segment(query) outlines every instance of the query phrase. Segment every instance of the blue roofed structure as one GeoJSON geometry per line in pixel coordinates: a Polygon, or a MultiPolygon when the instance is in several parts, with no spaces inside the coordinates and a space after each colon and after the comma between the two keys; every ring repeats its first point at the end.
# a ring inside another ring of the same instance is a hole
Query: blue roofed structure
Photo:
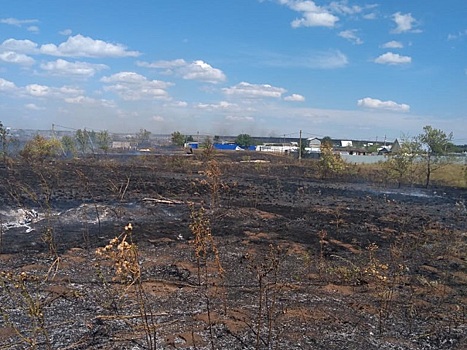
{"type": "MultiPolygon", "coordinates": [[[[214,143],[213,146],[216,150],[235,151],[241,151],[246,150],[235,143],[214,143]]],[[[253,146],[249,146],[247,150],[251,151],[255,151],[257,147],[253,146]]]]}

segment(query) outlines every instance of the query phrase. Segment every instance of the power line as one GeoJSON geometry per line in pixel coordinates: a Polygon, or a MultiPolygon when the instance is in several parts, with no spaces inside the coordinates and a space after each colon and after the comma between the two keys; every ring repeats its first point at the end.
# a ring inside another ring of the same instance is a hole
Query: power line
{"type": "Polygon", "coordinates": [[[73,130],[75,131],[79,129],[64,126],[56,124],[52,124],[53,126],[58,127],[65,129],[73,130]]]}
{"type": "MultiPolygon", "coordinates": [[[[59,127],[61,128],[75,131],[80,130],[80,129],[64,126],[56,124],[52,124],[53,127],[59,127]]],[[[96,129],[88,129],[91,131],[98,131],[98,132],[102,131],[106,131],[108,130],[96,129]]],[[[85,130],[89,130],[85,127],[84,128],[85,130]]]]}
{"type": "Polygon", "coordinates": [[[305,132],[305,131],[301,134],[314,137],[325,137],[322,135],[316,134],[309,132],[305,132]]]}

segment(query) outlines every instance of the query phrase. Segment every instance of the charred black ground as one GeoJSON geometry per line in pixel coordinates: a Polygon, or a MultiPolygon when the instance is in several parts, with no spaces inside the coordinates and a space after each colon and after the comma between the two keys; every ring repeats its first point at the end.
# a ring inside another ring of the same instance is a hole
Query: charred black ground
{"type": "Polygon", "coordinates": [[[85,160],[32,165],[16,164],[1,168],[0,203],[2,233],[0,261],[2,274],[0,342],[3,349],[28,349],[27,339],[37,339],[39,349],[147,349],[140,313],[140,306],[131,288],[124,292],[126,284],[112,279],[115,266],[95,255],[96,248],[105,246],[131,221],[141,264],[145,303],[156,329],[157,349],[464,349],[466,345],[466,209],[467,191],[449,188],[396,188],[364,180],[357,175],[343,179],[321,179],[314,163],[263,156],[263,162],[252,162],[250,157],[218,155],[215,159],[216,176],[206,161],[193,156],[120,161],[104,160],[85,160]],[[225,274],[220,274],[211,258],[208,263],[208,285],[199,285],[190,214],[204,207],[225,274]],[[35,319],[28,310],[25,293],[41,306],[44,323],[35,334],[32,326],[35,319]],[[18,227],[7,225],[20,210],[31,215],[18,227]],[[23,283],[26,291],[14,286],[23,283]]]}

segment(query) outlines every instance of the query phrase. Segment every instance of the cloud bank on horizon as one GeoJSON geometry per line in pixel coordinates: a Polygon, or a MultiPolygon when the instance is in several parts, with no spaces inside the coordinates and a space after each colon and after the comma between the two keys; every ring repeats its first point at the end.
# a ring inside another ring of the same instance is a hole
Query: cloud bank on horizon
{"type": "Polygon", "coordinates": [[[463,0],[452,0],[448,3],[413,4],[406,1],[377,2],[360,0],[242,0],[226,2],[169,0],[132,2],[128,0],[108,3],[85,0],[71,0],[62,6],[52,1],[19,0],[3,4],[0,23],[0,122],[14,128],[49,129],[53,124],[70,128],[84,128],[114,132],[134,132],[144,128],[156,134],[173,132],[232,135],[244,132],[259,136],[293,134],[303,129],[305,135],[369,139],[418,134],[426,124],[454,133],[455,142],[467,144],[467,8],[463,0]]]}

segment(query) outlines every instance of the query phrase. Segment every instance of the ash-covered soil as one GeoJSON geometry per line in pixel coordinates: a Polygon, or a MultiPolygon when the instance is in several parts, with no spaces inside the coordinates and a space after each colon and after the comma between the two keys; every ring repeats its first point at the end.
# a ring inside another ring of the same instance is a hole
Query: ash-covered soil
{"type": "Polygon", "coordinates": [[[315,163],[253,154],[248,156],[217,155],[213,164],[194,156],[140,158],[125,162],[108,160],[76,160],[33,165],[21,164],[0,167],[0,218],[1,222],[0,261],[0,349],[445,349],[463,349],[467,347],[466,336],[467,272],[466,268],[467,190],[447,188],[397,188],[363,180],[354,175],[346,179],[320,179],[315,163]],[[133,250],[119,245],[125,233],[129,244],[137,248],[136,266],[131,265],[133,250]],[[116,237],[114,245],[95,253],[116,237]],[[263,162],[251,162],[260,156],[263,162]],[[131,222],[132,230],[123,229],[131,222]]]}

